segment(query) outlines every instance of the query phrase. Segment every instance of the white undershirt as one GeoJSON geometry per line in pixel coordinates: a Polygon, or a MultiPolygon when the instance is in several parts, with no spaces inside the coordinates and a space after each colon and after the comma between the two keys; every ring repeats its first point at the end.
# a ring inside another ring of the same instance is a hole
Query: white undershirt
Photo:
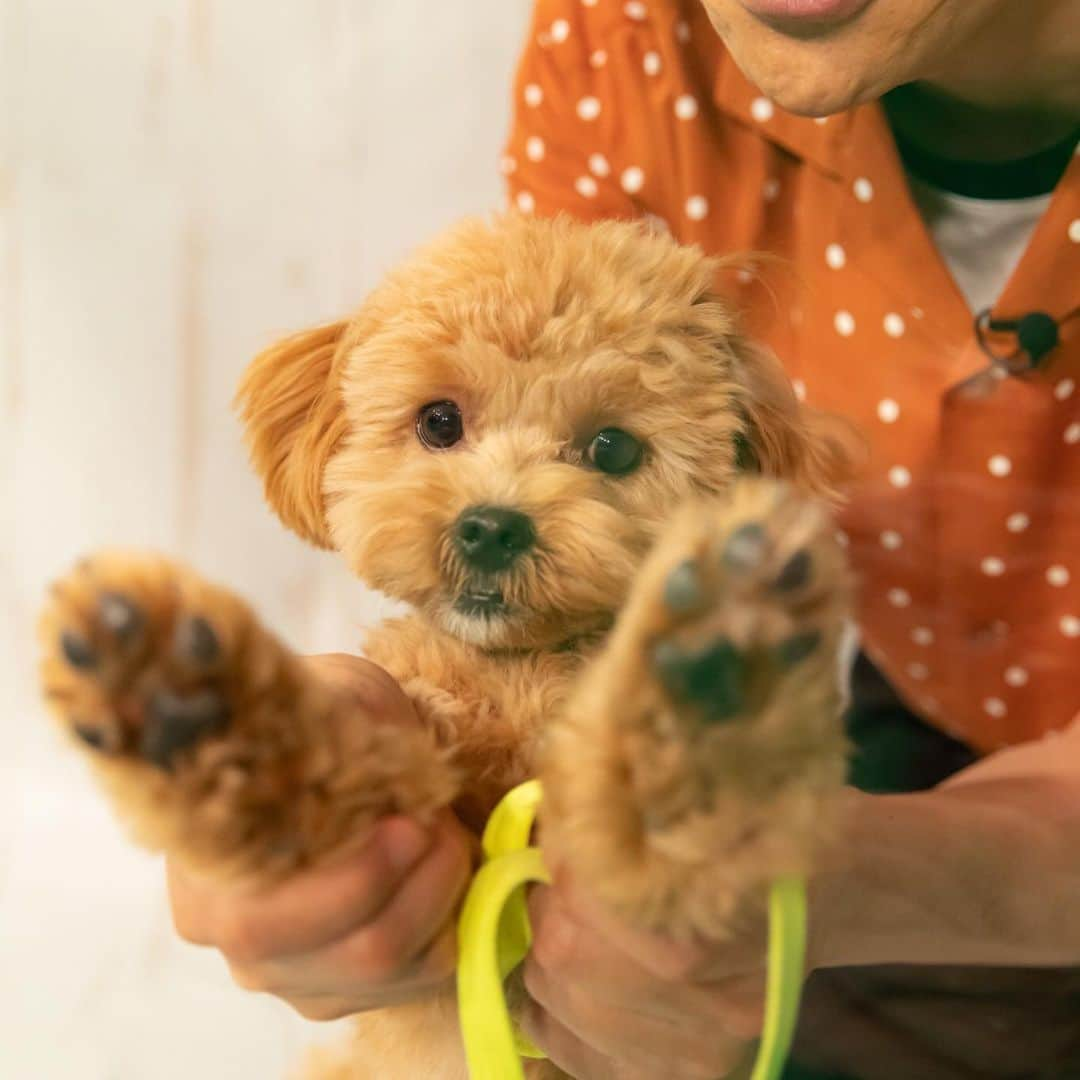
{"type": "Polygon", "coordinates": [[[937,247],[972,312],[976,313],[994,304],[1024,252],[1036,225],[1050,203],[1052,193],[1017,199],[978,199],[960,195],[938,189],[909,174],[908,180],[914,200],[937,247]]]}

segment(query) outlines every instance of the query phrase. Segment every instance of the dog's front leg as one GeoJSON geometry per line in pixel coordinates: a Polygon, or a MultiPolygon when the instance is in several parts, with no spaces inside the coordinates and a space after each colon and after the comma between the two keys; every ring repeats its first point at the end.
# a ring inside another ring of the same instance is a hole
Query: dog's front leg
{"type": "Polygon", "coordinates": [[[197,869],[223,877],[271,879],[324,859],[387,812],[429,812],[452,801],[456,785],[454,772],[426,729],[381,723],[380,717],[358,715],[355,701],[346,700],[259,624],[249,608],[229,591],[207,584],[187,569],[160,558],[104,554],[85,561],[55,586],[40,622],[43,694],[65,730],[91,759],[115,807],[145,846],[170,852],[197,869]]]}
{"type": "Polygon", "coordinates": [[[745,899],[759,909],[764,888],[779,874],[808,873],[834,829],[848,750],[841,721],[838,656],[850,595],[847,567],[825,509],[775,482],[741,480],[723,502],[685,507],[649,557],[604,651],[584,673],[562,719],[550,732],[544,772],[544,842],[552,862],[567,865],[574,880],[620,915],[642,928],[721,941],[730,934],[745,899]]]}

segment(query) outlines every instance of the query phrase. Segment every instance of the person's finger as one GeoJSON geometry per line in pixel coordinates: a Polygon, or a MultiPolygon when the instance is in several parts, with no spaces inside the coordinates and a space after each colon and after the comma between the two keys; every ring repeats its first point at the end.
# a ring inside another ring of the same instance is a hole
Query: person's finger
{"type": "Polygon", "coordinates": [[[305,656],[301,660],[326,685],[352,699],[355,703],[359,715],[372,717],[381,722],[396,722],[420,724],[414,706],[395,679],[384,669],[366,659],[342,653],[305,656]]]}
{"type": "Polygon", "coordinates": [[[468,838],[461,827],[443,820],[439,827],[441,834],[429,852],[410,874],[376,918],[312,959],[322,965],[328,973],[357,984],[378,985],[406,977],[446,926],[457,908],[472,871],[472,853],[468,838]]]}
{"type": "Polygon", "coordinates": [[[519,1024],[524,1034],[547,1055],[556,1066],[576,1080],[645,1080],[657,1074],[646,1072],[632,1073],[584,1042],[535,1002],[527,1002],[519,1018],[519,1024]]]}
{"type": "Polygon", "coordinates": [[[713,1077],[724,1075],[743,1057],[746,1040],[733,1037],[722,1030],[717,1022],[702,1014],[681,1016],[658,1008],[660,997],[669,987],[653,983],[651,997],[643,996],[631,1006],[616,1004],[573,981],[550,977],[542,968],[527,961],[523,980],[530,998],[581,1041],[612,1060],[665,1066],[667,1075],[713,1077]]]}
{"type": "Polygon", "coordinates": [[[355,927],[371,922],[389,900],[400,883],[436,841],[436,835],[406,817],[382,820],[362,847],[341,860],[291,878],[262,893],[228,893],[193,878],[170,861],[169,884],[174,921],[181,936],[192,943],[215,945],[235,962],[250,964],[309,951],[336,940],[355,927]]]}
{"type": "Polygon", "coordinates": [[[229,963],[230,971],[234,981],[243,989],[279,997],[301,1012],[300,1003],[319,1002],[321,1011],[330,1012],[329,1002],[335,1002],[351,1013],[387,1007],[450,988],[455,974],[457,942],[456,926],[451,920],[428,947],[392,982],[374,985],[320,953],[285,963],[267,963],[247,966],[229,963]]]}
{"type": "Polygon", "coordinates": [[[765,937],[751,936],[721,945],[701,942],[679,941],[639,929],[618,918],[582,889],[566,874],[557,870],[555,889],[564,899],[565,905],[573,911],[578,922],[604,937],[660,979],[680,981],[702,980],[707,981],[738,975],[751,975],[760,971],[765,963],[765,937]]]}
{"type": "MultiPolygon", "coordinates": [[[[606,936],[606,932],[580,922],[578,905],[571,905],[557,889],[536,888],[529,899],[534,938],[526,969],[538,969],[553,983],[583,987],[592,994],[620,1007],[687,1023],[697,1023],[711,1032],[717,1028],[741,1040],[759,1036],[763,1020],[764,978],[762,971],[709,984],[662,979],[606,936]]],[[[627,935],[619,935],[625,945],[627,935]]]]}

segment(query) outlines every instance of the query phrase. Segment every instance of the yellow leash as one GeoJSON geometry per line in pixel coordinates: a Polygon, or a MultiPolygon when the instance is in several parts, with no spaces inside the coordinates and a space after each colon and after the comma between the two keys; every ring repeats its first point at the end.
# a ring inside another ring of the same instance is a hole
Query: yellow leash
{"type": "MultiPolygon", "coordinates": [[[[539,849],[528,844],[541,798],[540,782],[532,779],[509,792],[492,813],[482,839],[485,861],[470,886],[458,925],[459,956],[457,978],[460,1021],[471,1080],[525,1080],[521,1057],[540,1058],[546,1056],[513,1027],[503,992],[503,980],[524,958],[532,941],[525,900],[525,886],[532,882],[550,883],[539,849]]],[[[770,890],[766,1004],[763,1031],[751,1080],[779,1080],[795,1033],[804,972],[807,913],[805,883],[796,878],[782,878],[770,890]]]]}

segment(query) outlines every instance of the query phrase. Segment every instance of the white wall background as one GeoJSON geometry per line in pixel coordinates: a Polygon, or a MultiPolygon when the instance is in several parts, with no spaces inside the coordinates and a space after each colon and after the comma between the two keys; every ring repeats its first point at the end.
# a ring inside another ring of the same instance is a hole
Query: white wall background
{"type": "Polygon", "coordinates": [[[302,651],[350,648],[380,606],[327,557],[307,550],[275,523],[246,464],[229,401],[245,362],[276,335],[348,310],[394,259],[463,213],[487,210],[502,201],[495,163],[508,120],[510,83],[529,0],[112,0],[104,5],[55,0],[0,0],[0,737],[0,1075],[17,1080],[216,1080],[278,1077],[312,1031],[277,1003],[233,989],[218,956],[181,945],[170,933],[159,862],[130,848],[43,716],[35,697],[33,621],[47,583],[84,551],[104,544],[148,545],[180,556],[254,600],[271,623],[302,651]]]}

